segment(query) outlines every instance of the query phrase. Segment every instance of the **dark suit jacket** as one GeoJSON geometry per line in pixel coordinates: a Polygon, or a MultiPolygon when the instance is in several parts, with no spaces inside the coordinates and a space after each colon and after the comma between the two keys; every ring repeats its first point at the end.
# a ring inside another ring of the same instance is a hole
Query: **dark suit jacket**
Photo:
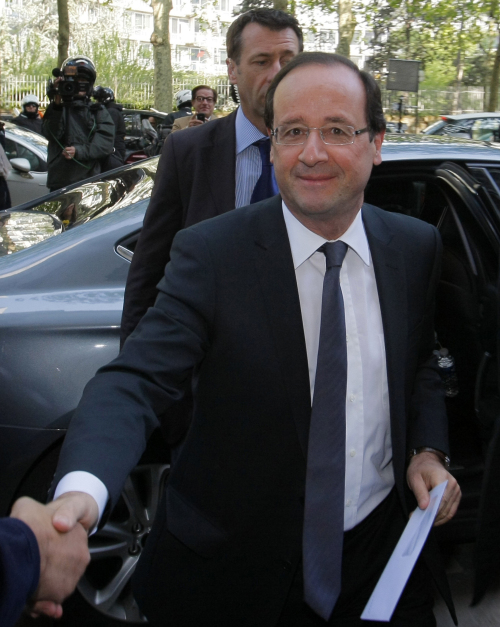
{"type": "Polygon", "coordinates": [[[29,597],[33,595],[37,587],[40,573],[40,556],[37,541],[31,529],[23,522],[17,519],[9,518],[0,519],[0,626],[5,627],[10,627],[15,624],[29,597]]]}
{"type": "Polygon", "coordinates": [[[172,133],[165,143],[159,163],[154,189],[131,265],[126,286],[121,331],[122,344],[135,328],[147,309],[153,305],[158,292],[157,285],[162,277],[166,264],[169,260],[172,241],[178,230],[234,209],[235,203],[235,162],[236,142],[235,125],[236,111],[226,117],[207,122],[203,127],[188,129],[182,134],[172,133]]]}
{"type": "MultiPolygon", "coordinates": [[[[195,402],[193,419],[181,453],[173,469],[163,505],[138,568],[136,594],[146,614],[163,624],[267,627],[276,623],[301,554],[301,546],[307,446],[311,405],[306,348],[294,268],[279,196],[183,230],[177,235],[155,307],[149,310],[126,344],[120,356],[91,381],[71,425],[60,458],[57,479],[69,470],[86,470],[99,476],[109,489],[112,501],[116,503],[125,477],[137,462],[159,415],[183,395],[192,374],[195,402]]],[[[408,495],[405,479],[406,455],[409,448],[426,446],[448,451],[444,395],[432,353],[434,294],[439,274],[441,246],[437,230],[428,224],[366,205],[363,214],[378,286],[386,346],[394,472],[397,492],[403,509],[408,495]]]]}

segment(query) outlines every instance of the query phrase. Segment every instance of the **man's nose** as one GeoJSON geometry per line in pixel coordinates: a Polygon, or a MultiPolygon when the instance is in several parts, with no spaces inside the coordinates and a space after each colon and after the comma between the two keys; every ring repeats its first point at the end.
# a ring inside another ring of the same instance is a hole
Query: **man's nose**
{"type": "Polygon", "coordinates": [[[269,67],[268,78],[269,83],[271,82],[276,75],[280,70],[282,66],[281,67],[280,59],[278,58],[271,63],[269,67]]]}
{"type": "Polygon", "coordinates": [[[305,142],[302,146],[302,150],[299,156],[299,160],[309,166],[315,165],[316,163],[328,161],[329,155],[326,144],[322,140],[319,129],[310,129],[309,134],[305,142]]]}

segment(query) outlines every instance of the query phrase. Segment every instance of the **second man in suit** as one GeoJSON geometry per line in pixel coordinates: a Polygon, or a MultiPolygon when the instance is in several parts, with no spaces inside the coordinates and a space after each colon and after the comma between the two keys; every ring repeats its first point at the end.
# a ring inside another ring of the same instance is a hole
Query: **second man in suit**
{"type": "MultiPolygon", "coordinates": [[[[241,105],[237,111],[200,128],[170,135],[163,148],[153,192],[139,240],[135,249],[126,287],[121,336],[122,344],[134,329],[148,308],[153,305],[158,292],[156,288],[168,260],[173,239],[178,230],[251,202],[254,189],[262,172],[262,159],[256,141],[263,140],[269,143],[264,122],[264,108],[265,96],[270,83],[281,67],[302,50],[303,42],[301,30],[296,19],[289,14],[271,9],[253,9],[239,16],[231,25],[227,34],[228,73],[231,83],[237,86],[241,105]]],[[[267,193],[261,194],[258,200],[277,193],[277,187],[271,185],[267,193]]]]}

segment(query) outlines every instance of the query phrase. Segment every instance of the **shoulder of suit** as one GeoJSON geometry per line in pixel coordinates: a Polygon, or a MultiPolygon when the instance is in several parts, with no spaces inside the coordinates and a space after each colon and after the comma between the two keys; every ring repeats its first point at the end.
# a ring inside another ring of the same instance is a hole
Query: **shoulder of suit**
{"type": "Polygon", "coordinates": [[[276,196],[260,202],[235,209],[226,212],[209,220],[205,220],[185,229],[185,231],[191,231],[209,239],[215,242],[219,241],[223,242],[229,239],[237,239],[240,235],[244,240],[249,240],[249,233],[252,233],[254,227],[260,228],[264,224],[270,224],[276,219],[283,220],[281,196],[276,196]]]}

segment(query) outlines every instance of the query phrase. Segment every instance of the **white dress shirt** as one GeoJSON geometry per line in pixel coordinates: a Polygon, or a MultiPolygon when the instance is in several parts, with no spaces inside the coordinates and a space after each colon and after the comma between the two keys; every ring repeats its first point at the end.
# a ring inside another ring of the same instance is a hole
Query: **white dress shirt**
{"type": "MultiPolygon", "coordinates": [[[[388,389],[384,337],[376,279],[360,210],[353,223],[339,239],[349,246],[340,274],[340,280],[345,313],[348,366],[346,404],[346,456],[344,530],[351,529],[368,515],[388,494],[394,484],[389,412],[388,389]]],[[[290,242],[300,301],[308,359],[311,395],[313,399],[320,330],[323,282],[326,269],[326,255],[316,252],[327,240],[307,229],[288,209],[283,202],[283,213],[290,242]]]]}

